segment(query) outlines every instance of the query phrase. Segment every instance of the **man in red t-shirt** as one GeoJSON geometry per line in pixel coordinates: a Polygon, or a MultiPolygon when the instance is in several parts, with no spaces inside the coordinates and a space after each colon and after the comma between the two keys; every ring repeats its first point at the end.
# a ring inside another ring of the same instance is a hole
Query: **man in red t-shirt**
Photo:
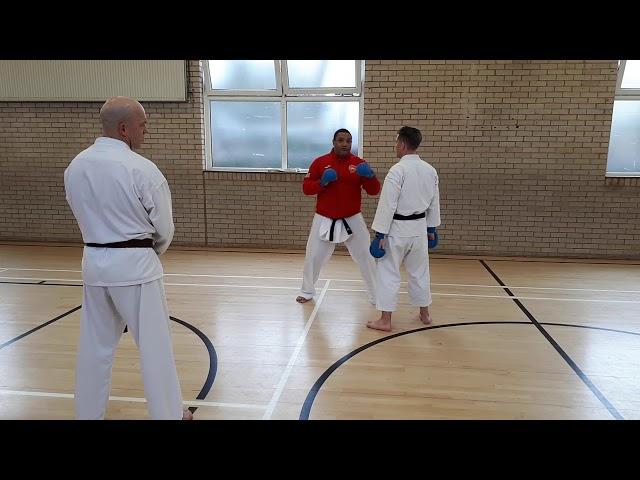
{"type": "Polygon", "coordinates": [[[317,195],[316,211],[307,243],[302,285],[300,295],[295,299],[300,303],[304,303],[312,299],[316,292],[315,285],[323,265],[329,260],[337,243],[344,243],[353,259],[357,262],[366,284],[370,303],[375,304],[375,260],[369,255],[370,236],[361,212],[361,191],[362,187],[370,195],[377,195],[381,189],[381,185],[368,163],[351,153],[352,137],[347,129],[339,129],[334,134],[332,151],[314,160],[303,182],[303,192],[307,195],[317,195]]]}

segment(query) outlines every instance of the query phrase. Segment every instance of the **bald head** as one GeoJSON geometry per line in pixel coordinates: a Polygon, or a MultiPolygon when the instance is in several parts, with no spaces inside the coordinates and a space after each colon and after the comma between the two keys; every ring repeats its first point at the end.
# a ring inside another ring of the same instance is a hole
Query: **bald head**
{"type": "Polygon", "coordinates": [[[132,150],[136,149],[142,144],[146,130],[146,115],[144,109],[140,103],[128,97],[112,97],[105,102],[100,111],[100,118],[102,123],[103,131],[105,136],[121,140],[128,144],[132,150]]]}

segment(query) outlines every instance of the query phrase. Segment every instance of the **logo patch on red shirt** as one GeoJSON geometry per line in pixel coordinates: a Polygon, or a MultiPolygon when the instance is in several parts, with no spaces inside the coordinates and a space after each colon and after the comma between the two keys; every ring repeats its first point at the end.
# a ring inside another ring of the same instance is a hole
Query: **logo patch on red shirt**
{"type": "Polygon", "coordinates": [[[355,173],[356,171],[356,166],[352,164],[350,164],[348,168],[350,173],[355,173]]]}

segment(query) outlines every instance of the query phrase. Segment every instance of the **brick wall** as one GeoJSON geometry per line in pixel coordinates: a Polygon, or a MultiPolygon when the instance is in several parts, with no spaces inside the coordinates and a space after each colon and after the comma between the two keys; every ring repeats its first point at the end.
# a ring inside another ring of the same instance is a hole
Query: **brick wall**
{"type": "MultiPolygon", "coordinates": [[[[73,102],[0,102],[0,239],[7,240],[64,241],[81,242],[80,232],[65,199],[63,179],[64,170],[75,155],[92,144],[101,131],[98,114],[102,103],[73,102]]],[[[153,160],[165,174],[171,186],[176,231],[175,242],[185,244],[202,244],[204,240],[204,225],[202,168],[204,157],[202,87],[199,61],[188,63],[189,87],[189,102],[143,102],[149,121],[149,133],[139,153],[153,160]]]]}
{"type": "Polygon", "coordinates": [[[420,127],[424,135],[421,153],[438,169],[441,181],[442,252],[546,256],[601,256],[638,257],[640,238],[640,219],[637,206],[638,186],[606,185],[604,178],[617,71],[615,61],[368,61],[364,126],[367,158],[383,171],[393,163],[388,154],[392,148],[394,131],[401,123],[420,127]]]}
{"type": "MultiPolygon", "coordinates": [[[[382,178],[394,161],[395,130],[405,124],[421,128],[424,138],[420,153],[438,169],[441,183],[442,243],[438,253],[506,255],[640,258],[640,216],[636,205],[640,186],[636,180],[604,180],[616,74],[616,61],[379,61],[366,61],[364,135],[364,155],[382,178]]],[[[238,247],[303,249],[305,245],[315,200],[301,193],[301,174],[204,172],[202,84],[199,62],[189,62],[190,92],[188,103],[146,103],[151,135],[142,152],[157,163],[167,177],[172,188],[176,226],[175,244],[238,247]]],[[[61,174],[72,157],[100,134],[97,115],[100,104],[66,103],[0,103],[0,217],[3,223],[0,239],[77,241],[79,233],[64,199],[61,174]]],[[[363,193],[363,212],[368,225],[372,221],[377,200],[363,193]]]]}

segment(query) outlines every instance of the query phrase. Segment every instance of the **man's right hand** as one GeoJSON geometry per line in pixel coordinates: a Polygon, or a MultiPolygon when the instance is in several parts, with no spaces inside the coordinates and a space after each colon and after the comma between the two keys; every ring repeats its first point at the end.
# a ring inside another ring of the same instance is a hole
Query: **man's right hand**
{"type": "Polygon", "coordinates": [[[370,254],[375,258],[380,258],[384,256],[385,252],[384,248],[385,244],[385,235],[381,233],[376,232],[375,238],[372,240],[370,248],[370,254]]]}
{"type": "Polygon", "coordinates": [[[428,227],[427,229],[428,241],[428,249],[431,249],[436,248],[439,242],[439,238],[436,227],[428,227]]]}
{"type": "Polygon", "coordinates": [[[332,168],[327,168],[323,173],[320,179],[320,183],[323,187],[329,184],[329,183],[337,180],[337,171],[332,168]]]}

